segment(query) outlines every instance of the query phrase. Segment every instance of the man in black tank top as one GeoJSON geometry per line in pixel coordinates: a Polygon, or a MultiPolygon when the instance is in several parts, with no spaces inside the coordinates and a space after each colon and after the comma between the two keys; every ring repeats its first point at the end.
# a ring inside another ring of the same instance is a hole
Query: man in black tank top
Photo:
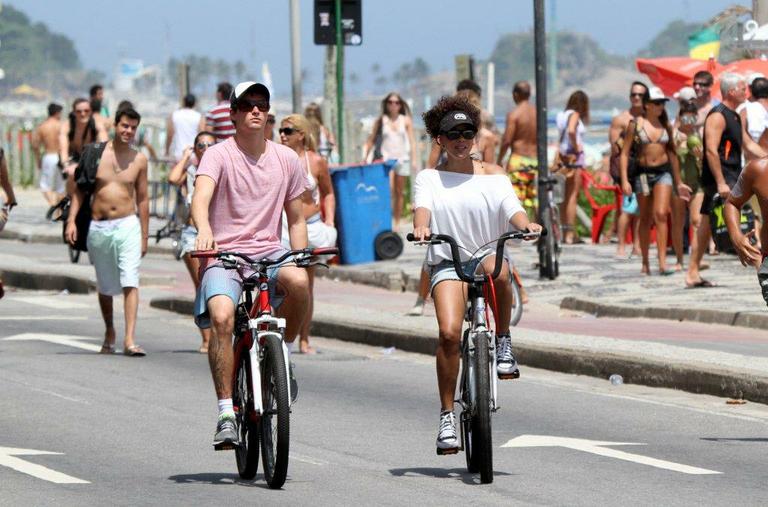
{"type": "Polygon", "coordinates": [[[718,194],[724,199],[728,197],[731,188],[735,185],[741,171],[742,148],[757,157],[761,158],[766,156],[764,150],[748,137],[742,138],[741,118],[735,110],[746,98],[746,80],[738,74],[724,73],[720,78],[721,93],[723,98],[722,102],[711,109],[706,118],[703,137],[705,152],[701,176],[704,198],[701,209],[701,223],[692,246],[686,281],[687,288],[712,287],[712,283],[702,278],[699,273],[699,265],[710,240],[711,235],[709,221],[709,214],[712,209],[713,198],[718,194]]]}

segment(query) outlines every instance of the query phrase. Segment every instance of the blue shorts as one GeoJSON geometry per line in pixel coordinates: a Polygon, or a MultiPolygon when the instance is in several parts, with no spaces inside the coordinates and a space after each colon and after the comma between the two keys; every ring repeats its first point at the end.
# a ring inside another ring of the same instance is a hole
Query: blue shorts
{"type": "MultiPolygon", "coordinates": [[[[239,303],[242,292],[242,278],[237,269],[226,269],[218,263],[206,269],[201,280],[200,287],[197,292],[194,307],[195,322],[199,328],[211,328],[210,318],[207,305],[207,301],[214,296],[223,295],[229,296],[235,306],[239,303]]],[[[285,296],[276,292],[280,266],[266,268],[269,281],[270,302],[275,309],[281,305],[285,296]]],[[[254,273],[249,267],[241,270],[245,276],[254,273]]]]}
{"type": "Polygon", "coordinates": [[[647,179],[648,190],[652,190],[658,184],[672,186],[673,184],[673,179],[671,173],[666,171],[664,172],[651,172],[638,174],[635,179],[634,186],[634,190],[636,194],[643,194],[643,185],[641,180],[641,176],[645,175],[647,179]]]}
{"type": "MultiPolygon", "coordinates": [[[[454,280],[459,281],[461,280],[454,266],[453,261],[445,260],[436,265],[429,265],[430,285],[430,294],[440,282],[448,280],[454,280]]],[[[482,259],[473,259],[469,261],[460,263],[465,274],[473,276],[482,259]]]]}

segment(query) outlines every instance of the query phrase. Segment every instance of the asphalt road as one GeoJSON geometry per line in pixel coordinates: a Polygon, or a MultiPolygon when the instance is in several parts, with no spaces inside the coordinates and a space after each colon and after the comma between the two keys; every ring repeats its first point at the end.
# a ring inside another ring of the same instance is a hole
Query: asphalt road
{"type": "Polygon", "coordinates": [[[614,386],[604,380],[524,368],[521,379],[500,385],[501,410],[494,415],[495,481],[481,486],[477,476],[465,472],[464,456],[436,457],[434,445],[439,412],[432,357],[321,339],[314,340],[321,353],[315,356],[294,355],[301,392],[292,414],[291,458],[288,481],[281,492],[267,489],[260,473],[253,482],[238,479],[233,453],[211,450],[217,409],[205,357],[195,352],[200,338],[188,318],[141,306],[137,340],[150,354],[144,358],[96,355],[102,330],[95,295],[80,296],[14,290],[0,304],[0,505],[235,505],[240,502],[262,505],[442,505],[464,501],[477,505],[697,505],[702,504],[765,505],[768,407],[756,404],[728,405],[725,399],[630,385],[614,386]],[[60,454],[34,454],[31,450],[60,454]]]}

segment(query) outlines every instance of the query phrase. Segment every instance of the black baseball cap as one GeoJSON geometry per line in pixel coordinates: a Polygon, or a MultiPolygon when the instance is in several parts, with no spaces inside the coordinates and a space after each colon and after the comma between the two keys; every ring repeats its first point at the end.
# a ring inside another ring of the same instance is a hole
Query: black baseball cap
{"type": "Polygon", "coordinates": [[[463,111],[451,111],[444,116],[440,122],[440,132],[447,132],[454,129],[458,126],[462,125],[466,125],[476,130],[476,127],[467,113],[463,111]]]}
{"type": "Polygon", "coordinates": [[[254,92],[264,96],[268,102],[270,99],[270,93],[267,87],[263,84],[252,81],[238,83],[234,88],[230,96],[230,104],[233,109],[236,105],[238,100],[244,95],[249,92],[254,92]]]}

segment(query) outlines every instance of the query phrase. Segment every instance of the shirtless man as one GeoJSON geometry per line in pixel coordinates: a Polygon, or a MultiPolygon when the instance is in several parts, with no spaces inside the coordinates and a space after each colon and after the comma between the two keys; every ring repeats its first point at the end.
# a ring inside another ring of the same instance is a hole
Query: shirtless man
{"type": "MultiPolygon", "coordinates": [[[[648,92],[647,86],[638,81],[631,83],[629,98],[631,107],[613,118],[609,130],[609,142],[611,146],[611,162],[618,164],[618,160],[621,150],[620,144],[625,136],[626,130],[630,122],[643,114],[643,98],[648,92]]],[[[616,258],[626,259],[626,237],[628,228],[634,220],[633,233],[634,244],[632,254],[638,256],[640,252],[638,228],[639,220],[635,216],[625,212],[619,207],[619,217],[617,221],[617,231],[618,245],[616,253],[616,258]]],[[[620,184],[619,180],[614,183],[620,184]]]]}
{"type": "Polygon", "coordinates": [[[66,190],[68,195],[72,195],[75,189],[72,177],[76,168],[85,145],[96,142],[107,142],[108,134],[101,122],[97,122],[93,117],[93,112],[89,101],[84,98],[78,98],[73,102],[72,111],[69,115],[69,121],[61,122],[61,127],[59,135],[59,154],[64,174],[67,179],[66,190]]]}
{"type": "Polygon", "coordinates": [[[33,133],[31,142],[32,150],[36,159],[37,166],[41,171],[39,187],[50,207],[54,207],[64,197],[65,187],[64,180],[59,165],[59,136],[61,128],[61,120],[62,106],[52,102],[48,107],[48,118],[37,127],[33,133]]]}
{"type": "Polygon", "coordinates": [[[535,170],[538,166],[537,153],[537,134],[536,107],[530,103],[531,87],[527,81],[518,81],[513,88],[513,99],[517,107],[507,114],[505,131],[503,137],[501,147],[495,163],[505,168],[503,161],[507,152],[511,147],[511,153],[507,167],[514,188],[518,197],[526,210],[534,210],[536,197],[535,178],[535,172],[522,170],[527,168],[535,170]]]}
{"type": "Polygon", "coordinates": [[[730,238],[740,260],[744,266],[753,266],[757,268],[757,275],[764,300],[768,303],[768,239],[768,227],[762,227],[760,233],[763,252],[750,242],[756,232],[752,231],[745,235],[740,228],[740,211],[743,205],[748,202],[753,195],[757,197],[763,222],[768,218],[768,158],[762,158],[748,163],[740,174],[736,183],[733,187],[724,206],[724,215],[730,238]]]}
{"type": "Polygon", "coordinates": [[[74,244],[77,237],[75,218],[84,198],[84,191],[93,186],[92,219],[88,233],[87,243],[89,257],[96,270],[99,303],[106,328],[105,337],[101,353],[113,353],[116,338],[113,322],[113,296],[123,293],[125,321],[124,354],[135,357],[145,355],[144,350],[135,343],[135,328],[138,304],[139,266],[141,258],[146,254],[148,242],[148,225],[149,213],[147,187],[147,157],[130,147],[136,134],[141,117],[134,109],[122,109],[116,115],[114,140],[106,143],[95,176],[95,181],[88,181],[87,169],[80,165],[76,174],[77,185],[73,195],[66,231],[67,242],[74,244]]]}
{"type": "Polygon", "coordinates": [[[704,123],[709,112],[716,103],[712,98],[711,93],[711,89],[714,82],[713,75],[707,71],[699,71],[694,75],[693,82],[693,87],[696,93],[697,97],[694,101],[698,109],[698,120],[696,125],[699,130],[700,136],[703,136],[704,123]]]}

